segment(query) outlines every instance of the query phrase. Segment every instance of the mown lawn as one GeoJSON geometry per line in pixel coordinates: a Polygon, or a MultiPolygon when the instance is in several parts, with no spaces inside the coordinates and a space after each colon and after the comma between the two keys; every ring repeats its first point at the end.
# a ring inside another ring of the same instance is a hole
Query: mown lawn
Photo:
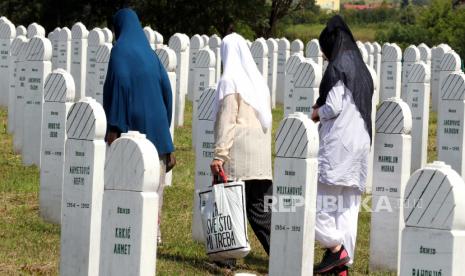
{"type": "MultiPolygon", "coordinates": [[[[295,25],[289,25],[285,27],[283,36],[287,38],[291,41],[298,38],[302,40],[305,44],[312,39],[318,38],[325,25],[321,24],[297,24],[295,25]]],[[[355,25],[350,27],[356,40],[364,41],[369,41],[374,42],[375,40],[376,31],[380,26],[367,24],[368,25],[361,26],[355,25]]]]}
{"type": "MultiPolygon", "coordinates": [[[[6,133],[6,111],[0,109],[0,275],[26,275],[49,274],[53,275],[58,273],[60,227],[42,221],[38,214],[39,170],[35,167],[23,167],[21,163],[21,157],[12,152],[12,137],[6,133]]],[[[176,129],[175,136],[176,152],[178,164],[174,171],[173,185],[166,190],[162,219],[162,229],[164,245],[158,248],[157,269],[157,275],[199,275],[232,274],[229,270],[217,270],[208,265],[203,246],[191,240],[191,221],[194,180],[194,156],[191,144],[191,105],[187,104],[185,126],[176,129]]],[[[361,211],[360,215],[355,266],[352,271],[352,275],[368,275],[369,257],[370,213],[361,211]]],[[[247,271],[259,274],[267,274],[268,259],[254,235],[249,230],[252,247],[252,251],[246,258],[240,261],[236,271],[247,271]]],[[[433,114],[431,121],[430,141],[429,148],[431,161],[434,156],[435,141],[434,137],[435,115],[433,114]]],[[[275,131],[282,117],[282,107],[278,107],[273,113],[275,131]]],[[[322,250],[316,248],[315,260],[320,261],[322,250]]],[[[371,275],[395,275],[387,273],[379,273],[371,275]]]]}

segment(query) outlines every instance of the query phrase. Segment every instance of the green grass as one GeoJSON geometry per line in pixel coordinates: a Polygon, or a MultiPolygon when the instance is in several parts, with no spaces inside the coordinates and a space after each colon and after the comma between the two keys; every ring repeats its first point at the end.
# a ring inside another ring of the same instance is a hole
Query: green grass
{"type": "MultiPolygon", "coordinates": [[[[12,137],[6,133],[6,114],[5,110],[0,110],[0,190],[1,194],[0,203],[0,275],[26,275],[49,274],[53,275],[58,273],[60,227],[42,221],[38,214],[39,170],[35,167],[24,167],[21,162],[21,158],[12,151],[12,137]]],[[[162,229],[164,245],[158,248],[157,259],[157,274],[162,275],[199,275],[232,274],[227,271],[214,269],[207,265],[203,245],[193,242],[191,238],[191,215],[194,187],[194,156],[191,144],[191,119],[192,105],[186,104],[185,126],[176,129],[175,134],[176,155],[178,163],[173,176],[173,186],[166,189],[162,218],[162,229]]],[[[368,275],[369,257],[370,213],[362,211],[359,216],[359,222],[356,257],[355,264],[352,270],[352,275],[368,275]]],[[[249,227],[249,237],[251,241],[252,251],[245,259],[239,261],[238,271],[247,271],[259,274],[267,274],[268,258],[249,227]]],[[[435,132],[436,114],[431,114],[430,120],[429,161],[433,160],[435,156],[435,132]]],[[[273,131],[277,129],[283,113],[281,105],[273,113],[273,131]]],[[[323,252],[318,246],[315,252],[315,260],[319,261],[323,252]]],[[[378,273],[373,275],[395,275],[387,273],[378,273]]]]}
{"type": "MultiPolygon", "coordinates": [[[[321,24],[297,24],[295,25],[289,25],[285,27],[283,35],[291,41],[298,38],[302,40],[305,44],[312,39],[318,38],[325,25],[321,24]]],[[[356,40],[367,41],[375,41],[376,30],[380,26],[371,24],[368,24],[363,26],[350,26],[354,36],[356,40]]]]}

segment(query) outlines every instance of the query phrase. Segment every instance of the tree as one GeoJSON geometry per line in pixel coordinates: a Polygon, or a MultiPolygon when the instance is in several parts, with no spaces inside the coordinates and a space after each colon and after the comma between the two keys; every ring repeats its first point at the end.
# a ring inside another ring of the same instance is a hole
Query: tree
{"type": "Polygon", "coordinates": [[[311,5],[312,1],[314,5],[314,1],[304,0],[272,0],[271,8],[269,16],[268,25],[263,34],[265,37],[269,37],[276,33],[276,27],[278,20],[282,18],[292,12],[303,8],[307,5],[311,5]]]}

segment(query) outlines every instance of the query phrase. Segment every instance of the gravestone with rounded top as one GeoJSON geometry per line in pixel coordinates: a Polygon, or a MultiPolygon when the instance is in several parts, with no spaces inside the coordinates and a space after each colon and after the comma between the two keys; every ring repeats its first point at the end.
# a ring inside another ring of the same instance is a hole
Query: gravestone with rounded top
{"type": "Polygon", "coordinates": [[[86,94],[85,86],[86,82],[86,69],[88,38],[89,33],[85,26],[80,22],[74,24],[71,30],[72,37],[71,44],[71,61],[70,70],[76,85],[76,100],[83,98],[86,94]]]}
{"type": "Polygon", "coordinates": [[[194,120],[196,120],[197,135],[198,135],[194,146],[195,148],[195,182],[192,227],[192,235],[193,239],[200,242],[204,241],[204,236],[200,213],[200,198],[199,193],[207,188],[212,181],[212,176],[210,168],[210,164],[214,156],[214,123],[215,119],[213,117],[214,102],[216,90],[213,87],[207,88],[201,93],[199,102],[198,111],[195,115],[194,120]]]}
{"type": "Polygon", "coordinates": [[[40,168],[41,144],[41,135],[42,113],[44,98],[44,84],[46,78],[52,69],[51,59],[52,53],[52,46],[50,41],[44,37],[34,36],[28,43],[26,61],[26,75],[24,94],[24,120],[23,129],[22,158],[23,164],[28,165],[36,164],[40,168]]]}
{"type": "Polygon", "coordinates": [[[71,45],[72,35],[70,30],[66,27],[65,27],[60,30],[58,38],[58,47],[57,68],[60,68],[65,70],[68,72],[72,71],[71,70],[71,45]]]}
{"type": "Polygon", "coordinates": [[[286,87],[286,65],[290,55],[290,45],[289,41],[285,38],[281,38],[278,42],[277,73],[276,99],[275,102],[277,103],[284,104],[284,98],[286,87]]]}
{"type": "Polygon", "coordinates": [[[265,204],[265,211],[272,211],[270,244],[269,275],[312,275],[314,255],[315,216],[316,196],[317,189],[318,153],[319,142],[317,126],[305,115],[301,113],[293,113],[282,121],[277,131],[275,148],[276,156],[274,167],[274,179],[272,203],[269,210],[265,204]]]}
{"type": "Polygon", "coordinates": [[[17,153],[21,153],[23,140],[24,122],[24,109],[25,101],[24,103],[25,83],[27,75],[27,66],[26,68],[27,61],[28,39],[24,37],[20,36],[22,39],[21,46],[18,53],[16,61],[15,93],[14,124],[15,133],[13,141],[14,151],[17,153]]]}
{"type": "Polygon", "coordinates": [[[408,101],[407,88],[408,82],[410,71],[411,73],[411,67],[416,63],[420,61],[420,53],[419,49],[415,46],[414,45],[410,45],[410,46],[406,48],[403,55],[402,74],[402,87],[401,96],[404,101],[408,101]]]}
{"type": "Polygon", "coordinates": [[[195,89],[194,84],[194,69],[196,65],[197,56],[200,50],[205,46],[204,41],[200,35],[196,34],[190,39],[189,60],[189,65],[188,86],[188,99],[192,101],[193,101],[193,94],[195,89]]]}
{"type": "Polygon", "coordinates": [[[153,29],[149,26],[147,26],[143,28],[144,33],[152,49],[155,50],[155,33],[153,29]]]}
{"type": "Polygon", "coordinates": [[[96,55],[96,75],[97,81],[95,85],[95,97],[96,101],[103,105],[103,89],[107,73],[109,60],[112,47],[112,44],[108,43],[104,43],[104,44],[98,47],[96,55]]]}
{"type": "Polygon", "coordinates": [[[74,102],[75,94],[75,85],[71,75],[62,69],[57,69],[47,76],[44,88],[44,101],[43,112],[41,158],[40,183],[39,203],[40,207],[40,215],[46,221],[58,224],[61,223],[62,193],[62,189],[64,181],[65,155],[66,131],[66,124],[68,113],[74,102]]]}
{"type": "Polygon", "coordinates": [[[100,242],[103,192],[104,188],[104,173],[106,145],[104,139],[107,124],[103,107],[92,98],[85,97],[73,105],[68,113],[66,127],[67,139],[65,147],[65,168],[62,198],[62,212],[60,262],[60,275],[98,275],[99,271],[100,242]]]}
{"type": "Polygon", "coordinates": [[[284,108],[284,117],[286,117],[293,112],[292,106],[294,106],[294,101],[293,97],[294,93],[294,75],[296,71],[298,66],[305,60],[303,56],[299,54],[293,54],[288,60],[286,64],[285,79],[285,85],[284,108]]]}
{"type": "Polygon", "coordinates": [[[45,37],[45,29],[40,25],[34,22],[35,23],[31,23],[27,28],[27,38],[31,39],[35,36],[45,37]]]}
{"type": "Polygon", "coordinates": [[[407,85],[407,93],[408,97],[407,102],[408,103],[412,113],[412,144],[411,173],[425,166],[427,161],[428,134],[429,120],[430,88],[430,69],[423,61],[415,63],[411,68],[407,85]]]}
{"type": "Polygon", "coordinates": [[[210,39],[206,34],[202,34],[204,35],[201,35],[202,40],[203,38],[203,43],[204,47],[209,47],[209,39],[210,39]]]}
{"type": "Polygon", "coordinates": [[[431,58],[432,60],[431,48],[430,48],[424,43],[422,43],[417,46],[417,47],[420,52],[420,60],[423,61],[430,70],[431,72],[431,58]]]}
{"type": "Polygon", "coordinates": [[[252,54],[252,56],[259,71],[261,73],[267,83],[268,73],[268,48],[266,42],[263,38],[259,38],[253,42],[250,50],[252,54]]]}
{"type": "Polygon", "coordinates": [[[391,44],[387,43],[383,45],[382,51],[381,72],[381,84],[379,96],[379,100],[380,102],[384,101],[389,98],[401,96],[401,66],[402,52],[400,48],[395,44],[391,44]]]}
{"type": "Polygon", "coordinates": [[[437,146],[438,150],[438,160],[443,161],[449,165],[461,175],[465,177],[465,162],[464,153],[465,139],[464,135],[465,113],[465,74],[462,72],[456,72],[448,75],[444,78],[441,86],[440,93],[441,97],[438,108],[439,108],[437,123],[437,136],[438,142],[437,146]]]}
{"type": "Polygon", "coordinates": [[[108,156],[105,162],[105,175],[102,214],[102,224],[101,231],[99,275],[155,275],[156,267],[158,204],[158,196],[156,192],[159,184],[159,165],[158,154],[154,145],[142,134],[136,131],[121,134],[120,138],[114,141],[108,151],[108,156]]]}
{"type": "Polygon", "coordinates": [[[103,31],[99,28],[94,28],[89,32],[88,39],[87,55],[86,66],[86,75],[85,79],[86,83],[85,85],[86,89],[86,96],[91,97],[95,99],[97,98],[97,92],[103,92],[98,90],[100,87],[98,82],[97,61],[96,62],[97,56],[97,52],[100,46],[104,45],[105,41],[105,37],[103,31]]]}
{"type": "Polygon", "coordinates": [[[290,55],[292,56],[294,54],[301,54],[303,57],[304,53],[304,43],[299,39],[295,39],[290,45],[290,55]]]}
{"type": "Polygon", "coordinates": [[[52,45],[52,56],[51,60],[52,64],[52,70],[54,70],[58,68],[58,57],[59,53],[58,51],[59,35],[61,28],[58,27],[48,34],[48,39],[51,41],[52,45]]]}
{"type": "Polygon", "coordinates": [[[175,109],[175,115],[173,118],[175,126],[183,126],[184,122],[185,96],[186,97],[188,86],[189,60],[189,41],[187,37],[179,33],[176,33],[170,38],[168,46],[175,51],[176,55],[177,64],[176,69],[176,83],[175,100],[176,104],[175,109]]]}
{"type": "Polygon", "coordinates": [[[440,81],[441,63],[444,55],[452,49],[446,44],[441,44],[432,48],[431,55],[431,69],[432,67],[431,76],[431,91],[432,111],[438,111],[438,105],[440,97],[440,88],[441,86],[440,81]]]}
{"type": "Polygon", "coordinates": [[[456,276],[463,275],[463,260],[465,256],[465,200],[465,184],[462,178],[447,164],[437,161],[417,171],[410,177],[404,192],[403,208],[405,227],[402,233],[402,239],[400,255],[400,266],[399,275],[447,275],[456,276]]]}
{"type": "Polygon", "coordinates": [[[10,52],[11,45],[13,40],[16,36],[16,32],[15,27],[10,21],[5,20],[4,22],[0,22],[0,106],[8,107],[9,101],[9,85],[10,71],[13,70],[10,66],[9,62],[10,52]]]}
{"type": "Polygon", "coordinates": [[[275,108],[276,102],[277,79],[277,67],[278,49],[278,45],[275,39],[271,38],[270,38],[265,42],[267,43],[268,51],[268,76],[267,78],[268,82],[268,86],[270,90],[271,97],[270,97],[272,108],[275,108]]]}
{"type": "Polygon", "coordinates": [[[368,66],[369,66],[374,69],[374,47],[371,42],[366,42],[365,41],[364,46],[367,51],[368,57],[368,63],[367,61],[368,66]]]}
{"type": "Polygon", "coordinates": [[[8,58],[9,68],[10,68],[9,73],[9,88],[8,94],[9,92],[8,113],[8,132],[13,133],[16,131],[15,126],[15,115],[16,101],[17,95],[15,91],[16,89],[16,81],[19,67],[18,69],[17,62],[19,53],[22,47],[27,44],[27,38],[24,36],[18,36],[12,41],[10,49],[10,54],[8,58]]]}
{"type": "Polygon", "coordinates": [[[306,115],[310,118],[313,111],[312,106],[315,104],[316,100],[319,96],[319,87],[322,77],[321,68],[315,63],[311,60],[307,59],[302,61],[297,67],[293,76],[293,90],[291,100],[290,113],[300,112],[306,115]]]}
{"type": "MultiPolygon", "coordinates": [[[[439,89],[441,89],[445,78],[451,73],[461,71],[461,61],[462,63],[460,56],[454,51],[452,50],[444,54],[440,64],[439,81],[439,89]]],[[[438,114],[441,114],[439,107],[440,104],[438,104],[438,114]]],[[[439,94],[439,98],[438,101],[441,101],[441,94],[439,94]]]]}
{"type": "Polygon", "coordinates": [[[155,39],[155,49],[158,49],[164,47],[164,43],[163,45],[164,40],[163,36],[160,33],[156,31],[154,31],[155,39]]]}
{"type": "Polygon", "coordinates": [[[113,41],[113,34],[111,30],[109,28],[105,27],[103,29],[102,27],[102,32],[103,32],[105,37],[105,41],[106,43],[110,43],[110,45],[113,41]]]}
{"type": "Polygon", "coordinates": [[[26,27],[22,26],[24,25],[20,25],[16,27],[16,36],[27,36],[27,31],[26,27]]]}
{"type": "Polygon", "coordinates": [[[320,48],[320,47],[318,39],[313,39],[307,43],[306,50],[306,54],[305,52],[306,57],[312,60],[318,65],[321,67],[323,72],[324,72],[324,67],[323,54],[320,48]]]}
{"type": "Polygon", "coordinates": [[[370,247],[370,271],[396,271],[398,262],[398,258],[400,238],[400,234],[403,228],[403,224],[402,213],[400,207],[400,201],[403,197],[403,191],[410,175],[411,153],[411,145],[412,141],[410,136],[412,124],[411,113],[407,104],[399,98],[392,98],[385,101],[381,104],[377,113],[375,122],[376,132],[374,143],[374,153],[372,191],[372,207],[370,247]]]}
{"type": "Polygon", "coordinates": [[[220,78],[221,74],[221,53],[220,49],[221,43],[221,38],[214,34],[209,38],[208,45],[210,49],[214,52],[216,61],[215,69],[216,71],[216,75],[215,82],[218,82],[220,78]]]}

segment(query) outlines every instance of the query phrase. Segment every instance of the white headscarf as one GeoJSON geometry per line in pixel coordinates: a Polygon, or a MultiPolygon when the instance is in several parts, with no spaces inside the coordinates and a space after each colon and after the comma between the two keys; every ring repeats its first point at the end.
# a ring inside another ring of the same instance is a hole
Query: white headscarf
{"type": "Polygon", "coordinates": [[[214,115],[215,119],[220,103],[227,95],[239,93],[243,101],[250,105],[254,109],[263,128],[268,129],[271,127],[272,119],[270,103],[270,92],[266,82],[256,66],[249,48],[244,38],[236,33],[232,33],[223,39],[221,45],[221,57],[223,64],[223,74],[218,83],[215,98],[214,115]]]}

